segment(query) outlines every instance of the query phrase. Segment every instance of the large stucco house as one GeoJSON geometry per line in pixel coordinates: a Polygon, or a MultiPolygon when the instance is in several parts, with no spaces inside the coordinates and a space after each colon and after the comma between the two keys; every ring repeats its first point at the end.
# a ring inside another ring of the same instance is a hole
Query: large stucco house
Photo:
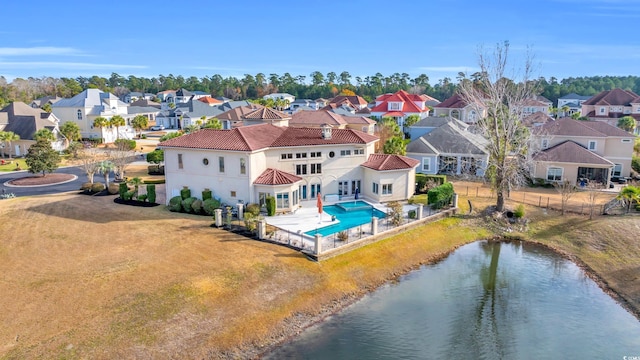
{"type": "Polygon", "coordinates": [[[126,119],[133,118],[137,114],[129,114],[128,109],[128,104],[126,104],[113,94],[104,92],[98,89],[88,89],[71,98],[61,99],[52,105],[52,113],[59,119],[61,124],[68,121],[76,123],[80,128],[81,134],[83,138],[103,138],[105,143],[109,143],[114,141],[118,138],[126,138],[131,139],[136,135],[132,127],[128,125],[117,128],[94,128],[93,124],[95,119],[99,117],[103,117],[109,119],[116,115],[119,115],[126,119]]]}
{"type": "Polygon", "coordinates": [[[55,115],[46,112],[40,109],[32,107],[22,102],[13,102],[0,110],[0,131],[12,132],[19,136],[19,140],[13,140],[9,147],[9,143],[4,144],[0,143],[0,151],[3,155],[20,156],[24,156],[27,152],[30,146],[35,143],[33,136],[37,131],[44,129],[50,130],[54,134],[56,141],[52,142],[52,147],[56,150],[64,150],[64,142],[62,137],[59,132],[59,121],[55,115]]]}
{"type": "Polygon", "coordinates": [[[216,198],[227,204],[246,203],[257,203],[263,206],[268,195],[276,199],[278,213],[297,210],[302,200],[314,200],[318,193],[335,199],[353,197],[358,191],[362,198],[378,202],[405,200],[414,195],[415,171],[418,161],[402,156],[378,154],[373,153],[378,137],[355,130],[347,129],[332,129],[330,125],[322,128],[306,128],[280,127],[269,124],[237,127],[231,130],[219,130],[205,129],[162,142],[158,146],[165,150],[165,168],[167,200],[178,195],[183,187],[189,187],[193,195],[198,197],[205,188],[212,190],[216,198]]]}
{"type": "Polygon", "coordinates": [[[427,102],[436,100],[426,95],[411,94],[403,90],[397,92],[392,94],[385,94],[381,95],[376,98],[375,105],[371,110],[371,115],[379,118],[386,117],[394,118],[399,126],[404,126],[404,122],[406,118],[412,115],[416,115],[423,118],[429,115],[430,109],[427,102]]]}
{"type": "Polygon", "coordinates": [[[588,100],[584,101],[581,106],[581,114],[587,117],[591,120],[605,122],[611,125],[616,126],[619,119],[624,116],[632,116],[636,121],[640,121],[640,95],[629,90],[613,89],[614,90],[603,91],[595,95],[588,100]]]}
{"type": "Polygon", "coordinates": [[[532,147],[540,149],[533,157],[534,162],[531,176],[551,182],[568,180],[575,185],[580,179],[587,179],[607,184],[611,177],[630,177],[634,140],[634,136],[616,127],[603,122],[595,121],[581,121],[568,118],[560,118],[533,129],[532,147]]]}
{"type": "Polygon", "coordinates": [[[470,103],[459,94],[454,94],[453,96],[434,106],[434,116],[449,116],[460,120],[468,124],[474,124],[479,120],[487,116],[487,110],[480,104],[474,104],[470,103]]]}

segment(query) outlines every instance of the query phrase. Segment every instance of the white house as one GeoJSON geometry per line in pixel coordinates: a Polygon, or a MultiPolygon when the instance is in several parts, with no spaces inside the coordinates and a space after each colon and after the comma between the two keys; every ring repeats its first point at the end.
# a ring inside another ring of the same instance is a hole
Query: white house
{"type": "Polygon", "coordinates": [[[272,93],[263,96],[263,99],[267,100],[268,99],[279,100],[277,99],[286,100],[291,104],[295,101],[295,96],[287,93],[272,93]]]}
{"type": "Polygon", "coordinates": [[[106,93],[98,89],[88,89],[71,98],[67,99],[61,99],[52,105],[52,113],[59,119],[61,124],[67,121],[75,122],[80,128],[81,134],[83,138],[103,138],[105,142],[109,143],[118,138],[133,138],[135,134],[133,129],[127,125],[117,128],[93,128],[94,120],[98,117],[103,117],[109,119],[115,115],[119,115],[126,119],[128,117],[128,105],[121,101],[114,95],[110,93],[106,93]]]}
{"type": "Polygon", "coordinates": [[[427,102],[434,100],[436,100],[426,95],[410,94],[402,89],[397,92],[392,94],[384,94],[377,97],[375,106],[371,110],[370,115],[380,118],[385,117],[390,117],[395,119],[398,125],[402,127],[404,125],[404,121],[408,116],[415,115],[419,116],[421,118],[427,117],[431,109],[427,106],[427,102]]]}
{"type": "Polygon", "coordinates": [[[215,197],[227,204],[244,203],[257,203],[264,207],[266,196],[273,196],[276,200],[278,212],[289,212],[299,207],[301,201],[314,199],[318,194],[352,198],[358,190],[363,198],[378,202],[404,200],[414,195],[415,171],[418,161],[403,156],[374,154],[374,146],[379,139],[375,136],[351,129],[313,128],[280,127],[269,124],[261,124],[235,128],[231,130],[218,130],[206,129],[162,142],[158,146],[165,150],[165,168],[167,200],[180,194],[180,190],[186,185],[197,198],[206,187],[213,191],[215,197]]]}
{"type": "Polygon", "coordinates": [[[434,116],[450,116],[469,124],[474,124],[479,120],[487,116],[487,111],[482,105],[478,104],[477,105],[471,104],[460,95],[455,93],[453,96],[434,106],[434,116]],[[478,113],[478,108],[480,108],[480,113],[478,113]]]}

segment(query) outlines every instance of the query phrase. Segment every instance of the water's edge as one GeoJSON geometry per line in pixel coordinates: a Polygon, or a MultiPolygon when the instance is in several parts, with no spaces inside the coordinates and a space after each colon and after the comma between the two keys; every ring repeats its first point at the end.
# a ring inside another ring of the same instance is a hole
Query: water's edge
{"type": "Polygon", "coordinates": [[[251,349],[246,349],[245,354],[255,354],[251,358],[261,358],[291,341],[307,329],[324,321],[373,292],[386,285],[394,283],[401,277],[421,268],[426,265],[432,265],[441,262],[460,247],[482,241],[508,243],[515,241],[524,242],[545,248],[555,253],[561,257],[573,263],[605,293],[640,322],[640,308],[636,307],[614,289],[595,271],[576,256],[554,247],[534,240],[521,238],[516,236],[497,236],[489,239],[475,240],[455,246],[447,251],[435,255],[428,260],[415,264],[409,265],[381,282],[355,293],[346,294],[340,299],[324,306],[318,313],[313,315],[303,314],[296,314],[293,318],[285,319],[285,327],[280,334],[272,339],[273,343],[266,347],[256,347],[250,346],[251,349]]]}

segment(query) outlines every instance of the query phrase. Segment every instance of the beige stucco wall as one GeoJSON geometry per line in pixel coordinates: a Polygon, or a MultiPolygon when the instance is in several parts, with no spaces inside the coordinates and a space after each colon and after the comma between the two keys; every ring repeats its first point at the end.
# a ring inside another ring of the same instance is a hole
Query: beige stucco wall
{"type": "Polygon", "coordinates": [[[367,168],[364,168],[364,181],[362,194],[366,197],[379,202],[400,201],[408,199],[414,194],[415,188],[415,168],[408,172],[404,170],[398,171],[378,171],[367,168]],[[382,184],[392,184],[392,195],[382,194],[382,184]],[[378,194],[373,193],[373,184],[375,183],[379,184],[379,189],[378,194]]]}

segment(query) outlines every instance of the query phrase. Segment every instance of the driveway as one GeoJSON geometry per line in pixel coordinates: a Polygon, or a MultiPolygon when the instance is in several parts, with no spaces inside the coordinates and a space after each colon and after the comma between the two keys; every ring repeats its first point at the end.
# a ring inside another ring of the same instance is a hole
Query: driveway
{"type": "Polygon", "coordinates": [[[83,169],[73,166],[75,167],[65,167],[57,169],[54,173],[60,173],[71,174],[77,176],[77,179],[66,183],[40,186],[19,187],[7,186],[5,183],[11,180],[19,178],[34,175],[26,171],[6,172],[0,173],[0,192],[13,193],[17,196],[44,195],[72,191],[79,191],[82,184],[88,180],[83,169]]]}

